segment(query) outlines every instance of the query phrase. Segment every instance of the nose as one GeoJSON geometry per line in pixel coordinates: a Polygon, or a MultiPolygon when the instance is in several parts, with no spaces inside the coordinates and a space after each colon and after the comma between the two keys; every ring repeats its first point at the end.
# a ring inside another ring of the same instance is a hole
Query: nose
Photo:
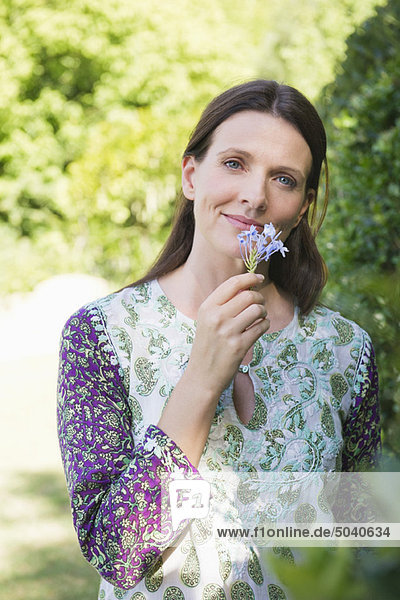
{"type": "Polygon", "coordinates": [[[259,212],[265,211],[267,206],[266,191],[266,184],[264,175],[258,174],[253,174],[247,178],[244,187],[242,191],[242,203],[248,203],[251,207],[259,212]]]}

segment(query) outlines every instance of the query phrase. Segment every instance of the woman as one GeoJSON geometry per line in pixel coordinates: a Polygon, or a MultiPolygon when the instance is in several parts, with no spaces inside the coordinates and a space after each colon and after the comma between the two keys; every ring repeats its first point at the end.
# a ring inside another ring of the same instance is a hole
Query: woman
{"type": "MultiPolygon", "coordinates": [[[[85,307],[72,316],[64,328],[60,361],[58,419],[60,442],[76,529],[83,553],[102,576],[99,598],[169,599],[285,598],[285,591],[258,558],[258,548],[216,540],[201,520],[185,521],[174,533],[168,509],[160,511],[164,477],[177,470],[183,478],[200,478],[207,468],[217,473],[227,471],[314,471],[355,470],[373,463],[379,438],[376,370],[370,338],[358,326],[316,303],[327,275],[308,222],[315,226],[318,187],[322,163],[327,161],[325,130],[313,106],[296,89],[271,81],[257,80],[231,88],[212,101],[204,112],[185,150],[182,166],[182,199],[173,230],[159,259],[142,281],[85,307]],[[245,273],[236,234],[254,225],[258,231],[272,222],[289,251],[285,258],[278,254],[258,266],[257,273],[245,273]]],[[[214,493],[214,511],[219,511],[214,493]]]]}

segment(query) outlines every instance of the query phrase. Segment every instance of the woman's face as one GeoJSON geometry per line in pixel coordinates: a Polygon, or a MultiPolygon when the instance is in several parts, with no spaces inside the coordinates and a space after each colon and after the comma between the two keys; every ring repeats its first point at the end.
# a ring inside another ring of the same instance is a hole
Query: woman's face
{"type": "Polygon", "coordinates": [[[264,224],[272,222],[277,231],[282,231],[280,238],[283,242],[298,223],[315,195],[314,190],[306,189],[306,182],[312,166],[312,155],[308,145],[300,133],[287,121],[259,111],[242,111],[225,120],[215,131],[208,152],[200,162],[193,157],[186,157],[183,161],[182,186],[186,198],[194,201],[195,230],[194,247],[212,256],[217,252],[233,258],[240,258],[237,234],[255,224],[261,230],[264,224]]]}

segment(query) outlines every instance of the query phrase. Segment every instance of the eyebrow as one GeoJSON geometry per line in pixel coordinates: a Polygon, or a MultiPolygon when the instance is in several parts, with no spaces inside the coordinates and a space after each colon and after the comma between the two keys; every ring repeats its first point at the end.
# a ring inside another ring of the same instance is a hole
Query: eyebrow
{"type": "Polygon", "coordinates": [[[276,169],[278,171],[290,171],[300,178],[302,178],[306,179],[306,175],[301,171],[293,167],[281,165],[279,166],[277,166],[276,169]]]}
{"type": "Polygon", "coordinates": [[[216,155],[219,156],[225,154],[240,154],[248,158],[252,157],[251,153],[250,153],[245,150],[235,147],[230,147],[226,149],[221,151],[216,155]]]}
{"type": "MultiPolygon", "coordinates": [[[[235,154],[242,155],[247,158],[251,158],[252,154],[242,149],[235,147],[230,147],[217,153],[217,156],[228,154],[235,154]]],[[[304,173],[297,168],[288,166],[280,165],[276,167],[276,171],[290,171],[295,174],[299,177],[306,179],[306,177],[304,173]]]]}

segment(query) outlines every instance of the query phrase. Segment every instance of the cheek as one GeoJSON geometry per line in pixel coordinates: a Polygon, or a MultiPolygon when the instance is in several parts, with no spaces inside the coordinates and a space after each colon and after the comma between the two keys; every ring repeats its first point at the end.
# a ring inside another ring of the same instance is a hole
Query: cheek
{"type": "Polygon", "coordinates": [[[281,241],[285,241],[294,227],[298,224],[300,212],[302,211],[300,207],[294,214],[293,211],[289,211],[285,214],[282,214],[281,218],[277,224],[279,230],[283,231],[280,237],[281,241]]]}

